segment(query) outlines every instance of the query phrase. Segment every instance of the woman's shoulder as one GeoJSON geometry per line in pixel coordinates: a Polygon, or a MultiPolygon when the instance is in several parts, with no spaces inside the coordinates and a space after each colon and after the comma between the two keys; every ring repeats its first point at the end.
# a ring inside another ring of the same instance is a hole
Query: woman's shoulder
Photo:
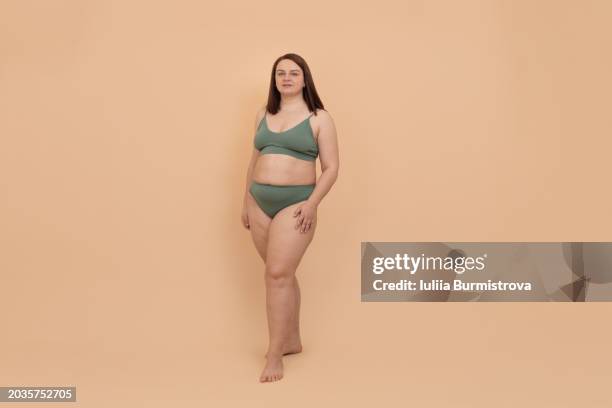
{"type": "Polygon", "coordinates": [[[316,121],[320,123],[329,122],[333,122],[333,119],[331,115],[327,110],[319,108],[317,108],[313,116],[317,118],[316,121]]]}
{"type": "Polygon", "coordinates": [[[265,104],[264,106],[263,106],[257,111],[255,121],[255,128],[257,129],[266,112],[267,108],[265,104]]]}
{"type": "Polygon", "coordinates": [[[258,109],[256,114],[256,118],[261,118],[265,115],[267,108],[266,104],[258,109]]]}

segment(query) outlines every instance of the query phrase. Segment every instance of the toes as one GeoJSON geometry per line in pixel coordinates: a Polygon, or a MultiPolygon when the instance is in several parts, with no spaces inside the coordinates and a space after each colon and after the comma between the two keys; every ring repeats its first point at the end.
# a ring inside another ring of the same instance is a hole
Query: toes
{"type": "Polygon", "coordinates": [[[283,378],[283,374],[281,373],[275,373],[271,374],[262,374],[262,375],[259,380],[261,382],[273,382],[278,381],[283,378]]]}

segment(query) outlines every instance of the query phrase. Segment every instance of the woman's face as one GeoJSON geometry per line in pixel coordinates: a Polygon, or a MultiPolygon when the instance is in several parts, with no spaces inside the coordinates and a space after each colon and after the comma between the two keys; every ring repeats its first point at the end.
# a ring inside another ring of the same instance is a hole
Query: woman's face
{"type": "Polygon", "coordinates": [[[287,59],[279,61],[276,67],[275,78],[277,88],[281,94],[292,95],[292,94],[301,93],[304,86],[304,79],[302,69],[294,61],[287,59]]]}

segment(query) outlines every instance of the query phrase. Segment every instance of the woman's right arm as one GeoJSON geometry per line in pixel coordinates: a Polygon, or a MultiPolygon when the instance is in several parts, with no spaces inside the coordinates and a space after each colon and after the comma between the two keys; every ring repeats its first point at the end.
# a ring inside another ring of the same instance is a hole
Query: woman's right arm
{"type": "MultiPolygon", "coordinates": [[[[259,151],[254,147],[252,153],[250,161],[247,172],[244,199],[244,203],[246,204],[247,197],[249,193],[249,189],[252,179],[252,175],[257,159],[259,155],[259,151]]],[[[255,134],[259,125],[261,120],[265,113],[265,107],[263,107],[257,112],[254,127],[254,134],[255,134]]]]}
{"type": "Polygon", "coordinates": [[[251,183],[253,170],[258,156],[259,156],[259,151],[255,148],[253,148],[253,150],[246,177],[246,184],[244,198],[244,203],[246,204],[247,197],[249,193],[249,187],[251,183]]]}

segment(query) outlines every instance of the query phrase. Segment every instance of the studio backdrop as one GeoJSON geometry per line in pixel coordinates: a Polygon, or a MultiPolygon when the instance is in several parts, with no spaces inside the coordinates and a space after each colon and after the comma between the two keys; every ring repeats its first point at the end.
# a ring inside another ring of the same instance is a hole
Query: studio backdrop
{"type": "Polygon", "coordinates": [[[0,311],[2,324],[0,386],[76,386],[78,400],[65,406],[102,407],[212,406],[345,404],[412,404],[425,407],[531,407],[609,407],[610,303],[482,303],[362,302],[360,247],[366,242],[612,242],[610,177],[612,66],[612,3],[605,1],[544,0],[235,2],[104,0],[3,0],[0,6],[0,311]],[[265,104],[273,60],[291,51],[307,60],[319,93],[336,126],[341,159],[337,182],[319,206],[317,232],[297,271],[302,291],[301,320],[304,352],[285,361],[286,378],[274,385],[257,383],[267,339],[263,265],[240,218],[257,111],[265,104]]]}

